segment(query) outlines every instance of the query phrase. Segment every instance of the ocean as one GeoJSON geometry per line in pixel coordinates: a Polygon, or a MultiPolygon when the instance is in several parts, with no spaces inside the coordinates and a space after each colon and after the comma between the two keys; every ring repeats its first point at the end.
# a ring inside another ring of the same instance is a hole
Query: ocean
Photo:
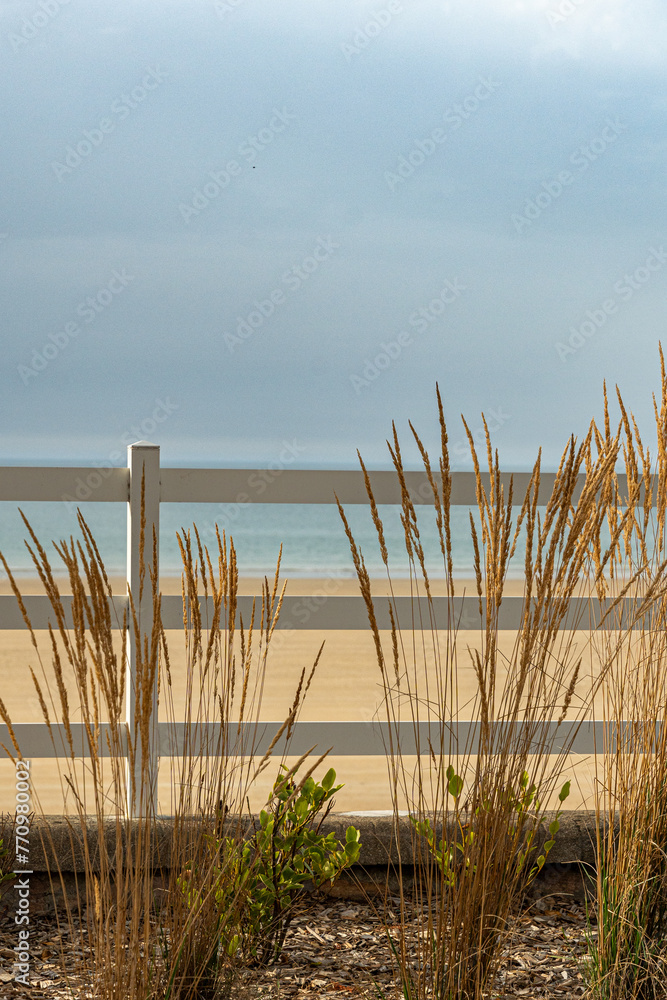
{"type": "MultiPolygon", "coordinates": [[[[350,549],[338,511],[334,505],[288,504],[164,504],[160,508],[160,566],[162,575],[181,575],[181,561],[176,534],[197,524],[203,543],[215,548],[215,524],[234,540],[241,576],[273,575],[281,543],[283,547],[281,577],[355,576],[350,549]]],[[[109,574],[124,574],[126,562],[126,512],[123,503],[81,503],[81,511],[92,531],[109,574]]],[[[26,502],[20,505],[45,549],[53,555],[54,570],[60,564],[51,542],[80,536],[75,514],[65,503],[26,502]]],[[[0,502],[0,549],[14,573],[34,575],[34,566],[25,544],[28,533],[20,517],[17,503],[0,502]]],[[[352,504],[345,513],[372,576],[385,576],[375,530],[367,507],[352,504]]],[[[407,577],[409,573],[399,506],[384,506],[379,509],[384,524],[392,577],[407,577]]],[[[454,571],[457,576],[471,576],[473,566],[473,549],[467,508],[456,507],[452,512],[452,542],[454,571]]],[[[444,576],[443,560],[437,535],[433,508],[425,506],[418,512],[428,571],[435,578],[444,576]]],[[[523,566],[522,550],[519,546],[512,575],[520,576],[523,566]]]]}

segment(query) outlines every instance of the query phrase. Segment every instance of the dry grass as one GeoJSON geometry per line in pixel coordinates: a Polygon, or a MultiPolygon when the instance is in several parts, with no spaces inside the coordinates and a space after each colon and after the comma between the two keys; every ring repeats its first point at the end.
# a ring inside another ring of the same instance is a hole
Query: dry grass
{"type": "MultiPolygon", "coordinates": [[[[579,727],[600,703],[606,732],[598,774],[597,937],[591,936],[591,993],[600,1000],[650,1000],[667,995],[664,938],[667,927],[667,682],[667,572],[663,558],[667,517],[667,377],[662,363],[662,399],[655,409],[659,444],[655,467],[619,394],[620,420],[613,432],[606,397],[604,428],[592,424],[584,441],[565,448],[550,496],[540,502],[541,466],[539,455],[524,497],[503,488],[498,459],[488,438],[483,462],[468,431],[477,485],[477,518],[471,517],[479,640],[475,649],[461,649],[453,576],[451,513],[452,480],[446,426],[439,392],[440,453],[435,466],[411,424],[431,489],[446,592],[446,615],[437,613],[420,533],[425,514],[410,499],[396,428],[388,448],[402,491],[401,513],[413,601],[410,619],[401,622],[391,582],[384,530],[363,461],[369,504],[389,582],[390,648],[378,625],[369,573],[340,505],[375,646],[389,735],[386,755],[396,823],[400,804],[407,799],[414,822],[410,859],[417,865],[414,900],[402,884],[398,936],[390,940],[405,1000],[481,1000],[494,988],[517,905],[546,857],[558,823],[541,839],[546,807],[565,796],[568,755],[579,727]],[[509,656],[502,654],[498,641],[507,574],[520,539],[525,549],[521,623],[509,656]],[[463,658],[472,665],[477,683],[474,698],[462,703],[457,685],[463,658]],[[411,725],[419,756],[402,745],[399,724],[411,725]],[[466,737],[456,740],[459,719],[479,720],[466,737]],[[594,599],[607,601],[602,621],[594,625],[594,599]],[[597,673],[585,670],[586,654],[596,650],[597,673]],[[619,460],[626,467],[627,487],[617,477],[619,460]],[[417,913],[417,935],[405,934],[417,913]],[[421,722],[432,724],[425,744],[421,722]],[[572,598],[585,598],[574,615],[572,598]]],[[[238,986],[233,955],[219,948],[237,923],[245,900],[223,850],[222,829],[238,843],[248,834],[241,818],[255,779],[270,765],[279,737],[289,740],[315,668],[303,672],[287,717],[266,754],[257,753],[258,726],[270,647],[283,596],[276,572],[250,622],[236,627],[238,576],[234,546],[219,535],[213,558],[196,533],[182,535],[184,631],[188,666],[185,706],[175,704],[157,581],[147,560],[140,595],[130,595],[128,619],[114,620],[111,587],[90,531],[81,518],[82,541],[56,545],[72,593],[73,627],[67,627],[64,605],[48,556],[27,523],[33,559],[53,611],[50,664],[44,663],[18,585],[0,554],[31,636],[38,668],[32,675],[46,724],[63,723],[69,753],[64,766],[64,794],[74,806],[72,841],[84,838],[92,814],[99,855],[86,843],[86,880],[80,891],[92,963],[86,971],[99,1000],[193,1000],[232,995],[238,986]],[[159,918],[153,905],[151,873],[157,839],[151,761],[156,683],[172,724],[188,723],[179,755],[173,758],[171,876],[159,918]],[[136,721],[126,727],[126,659],[130,640],[136,649],[136,721]],[[84,722],[87,757],[82,767],[71,726],[84,722]],[[196,872],[196,892],[183,892],[183,871],[196,872]],[[77,689],[73,704],[67,690],[71,676],[77,689]]],[[[0,700],[0,714],[13,735],[11,719],[0,700]]]]}
{"type": "MultiPolygon", "coordinates": [[[[599,584],[600,597],[635,574],[634,604],[645,609],[633,632],[623,631],[620,610],[595,637],[600,649],[614,664],[604,688],[603,719],[605,724],[604,753],[598,760],[597,936],[591,939],[591,992],[602,1000],[667,997],[665,934],[667,930],[667,635],[667,599],[665,595],[665,528],[667,508],[667,381],[661,349],[662,394],[659,406],[654,399],[658,450],[655,466],[636,426],[617,391],[620,414],[619,432],[623,437],[623,462],[628,488],[620,483],[617,474],[611,473],[606,484],[612,528],[619,509],[628,512],[627,527],[599,584]],[[650,595],[657,590],[660,596],[651,601],[650,595]]],[[[610,433],[609,407],[605,391],[605,428],[595,434],[598,446],[604,447],[610,433]]]]}
{"type": "MultiPolygon", "coordinates": [[[[405,999],[479,1000],[494,982],[514,910],[544,857],[533,850],[546,806],[562,786],[567,756],[581,721],[590,713],[593,697],[609,666],[612,647],[599,675],[588,682],[574,634],[589,623],[572,615],[569,603],[574,596],[591,596],[585,581],[601,579],[629,524],[630,513],[614,519],[611,547],[603,552],[602,527],[608,516],[608,484],[619,454],[619,436],[597,440],[598,454],[593,458],[594,426],[578,448],[572,440],[563,455],[545,512],[538,511],[540,460],[536,462],[526,494],[518,500],[501,486],[499,465],[487,435],[487,484],[469,431],[477,485],[478,528],[471,514],[470,527],[474,548],[480,648],[463,653],[457,642],[450,525],[451,482],[447,432],[438,392],[441,450],[436,471],[415,429],[410,424],[430,485],[448,595],[448,614],[442,621],[436,614],[420,536],[420,521],[406,485],[401,451],[395,427],[389,450],[402,490],[402,520],[414,600],[411,621],[400,623],[394,601],[390,599],[392,653],[386,656],[376,618],[369,574],[340,506],[373,636],[385,694],[385,708],[390,734],[387,756],[396,820],[401,797],[408,800],[415,827],[413,851],[421,876],[417,884],[417,905],[422,915],[418,961],[408,961],[403,933],[394,944],[405,999]],[[525,536],[525,589],[520,627],[510,657],[503,661],[498,648],[499,619],[508,567],[522,530],[525,536]],[[405,761],[397,723],[411,721],[417,743],[422,719],[438,722],[414,769],[405,761]],[[459,704],[457,681],[460,657],[470,655],[478,684],[472,703],[459,704]],[[477,739],[454,743],[457,719],[478,719],[477,739]],[[436,659],[436,683],[429,685],[424,665],[428,656],[436,659]],[[584,490],[576,497],[577,475],[586,471],[584,490]],[[548,726],[558,722],[556,738],[548,726]],[[418,600],[426,597],[427,614],[418,600]]],[[[388,567],[388,555],[382,526],[367,473],[367,492],[383,561],[388,567]]],[[[644,595],[649,600],[657,587],[653,581],[644,595]]]]}
{"type": "MultiPolygon", "coordinates": [[[[63,601],[47,554],[26,521],[32,544],[28,547],[51,604],[55,624],[50,630],[52,662],[44,663],[18,585],[0,554],[32,640],[40,670],[32,675],[45,720],[54,741],[53,720],[64,723],[69,754],[61,770],[64,794],[76,807],[70,826],[71,840],[85,842],[85,875],[77,908],[83,912],[88,944],[83,973],[100,1000],[186,1000],[224,995],[232,989],[236,970],[232,957],[220,948],[227,928],[234,926],[245,900],[233,865],[226,863],[220,832],[240,843],[246,833],[242,817],[253,782],[270,764],[279,738],[289,740],[314,670],[304,671],[289,712],[266,752],[258,753],[259,719],[271,641],[282,602],[278,566],[272,584],[266,579],[260,607],[254,607],[251,622],[237,626],[238,573],[234,545],[219,534],[213,559],[196,532],[180,537],[183,566],[184,639],[187,651],[187,688],[184,702],[175,703],[172,692],[169,652],[160,616],[160,595],[151,560],[143,559],[142,594],[129,596],[129,620],[114,621],[111,587],[94,540],[81,515],[82,542],[62,542],[55,548],[67,571],[73,603],[73,627],[68,629],[63,601]],[[156,717],[153,690],[157,683],[160,700],[167,704],[174,741],[177,723],[189,722],[180,754],[172,760],[173,836],[168,849],[170,880],[158,914],[153,902],[152,873],[158,848],[151,752],[156,717]],[[133,727],[125,724],[127,629],[136,646],[136,713],[133,727]],[[84,766],[78,761],[71,720],[84,722],[87,757],[84,766]],[[188,866],[197,872],[196,892],[185,893],[179,880],[188,866]],[[73,673],[77,696],[71,705],[65,678],[73,673]],[[227,878],[225,912],[218,905],[220,885],[227,878]],[[94,844],[87,841],[91,815],[94,819],[94,844]]],[[[11,719],[0,700],[0,715],[13,733],[11,719]]],[[[15,756],[21,758],[21,749],[13,735],[15,756]]],[[[71,930],[75,914],[67,911],[71,930]]]]}

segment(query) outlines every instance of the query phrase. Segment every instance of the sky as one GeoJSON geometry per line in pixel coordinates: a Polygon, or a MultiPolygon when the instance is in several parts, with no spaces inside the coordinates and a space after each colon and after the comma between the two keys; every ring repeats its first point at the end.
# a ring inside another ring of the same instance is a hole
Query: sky
{"type": "Polygon", "coordinates": [[[553,467],[572,433],[580,440],[592,418],[600,419],[603,381],[618,386],[648,438],[659,377],[658,350],[666,313],[667,10],[659,0],[452,0],[67,0],[0,0],[0,256],[1,420],[0,463],[125,464],[126,445],[144,438],[160,445],[162,464],[263,465],[288,454],[296,466],[355,467],[357,448],[372,467],[389,467],[386,441],[395,420],[409,462],[415,457],[407,421],[437,450],[436,382],[443,397],[455,469],[470,466],[461,413],[478,439],[483,411],[506,471],[529,468],[541,446],[546,467],[553,467]]]}

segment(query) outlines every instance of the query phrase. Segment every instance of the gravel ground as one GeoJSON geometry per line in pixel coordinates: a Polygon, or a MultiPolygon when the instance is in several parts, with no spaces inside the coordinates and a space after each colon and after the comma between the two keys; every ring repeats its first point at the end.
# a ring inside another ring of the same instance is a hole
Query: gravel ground
{"type": "MultiPolygon", "coordinates": [[[[379,984],[388,1000],[397,997],[385,929],[397,934],[396,909],[387,911],[385,923],[370,903],[324,899],[294,919],[280,962],[268,971],[248,974],[238,995],[276,1000],[330,1000],[345,997],[379,997],[372,982],[379,984]]],[[[503,996],[538,998],[556,997],[568,1000],[581,997],[585,991],[581,962],[586,952],[584,908],[576,902],[557,903],[548,899],[535,902],[529,911],[518,917],[512,941],[508,944],[499,987],[489,997],[503,996]]],[[[93,995],[75,971],[77,961],[85,952],[85,938],[58,925],[55,913],[38,917],[31,931],[31,987],[14,983],[12,968],[17,940],[15,923],[6,914],[0,923],[0,997],[39,1000],[82,1000],[93,995]],[[67,979],[63,973],[63,958],[69,972],[67,979]]]]}

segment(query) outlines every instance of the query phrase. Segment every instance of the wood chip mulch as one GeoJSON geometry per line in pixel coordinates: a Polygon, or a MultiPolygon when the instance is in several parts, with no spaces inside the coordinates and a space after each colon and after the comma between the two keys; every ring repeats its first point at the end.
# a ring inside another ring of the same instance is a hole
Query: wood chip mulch
{"type": "MultiPolygon", "coordinates": [[[[279,964],[259,974],[254,972],[239,992],[239,997],[263,997],[267,1000],[339,1000],[346,997],[379,998],[373,981],[381,988],[387,1000],[398,998],[385,928],[397,935],[396,899],[386,915],[386,925],[372,904],[325,898],[301,915],[295,917],[279,964]]],[[[577,1000],[584,995],[583,961],[586,953],[586,917],[582,905],[556,898],[537,901],[529,911],[517,917],[515,931],[507,951],[500,982],[488,998],[555,998],[577,1000]]],[[[31,930],[31,987],[14,983],[12,965],[15,959],[16,927],[5,915],[0,923],[0,998],[31,1000],[83,1000],[93,995],[85,983],[71,971],[66,982],[62,965],[63,955],[68,969],[73,970],[85,951],[79,934],[70,932],[51,915],[39,916],[31,930]]]]}

